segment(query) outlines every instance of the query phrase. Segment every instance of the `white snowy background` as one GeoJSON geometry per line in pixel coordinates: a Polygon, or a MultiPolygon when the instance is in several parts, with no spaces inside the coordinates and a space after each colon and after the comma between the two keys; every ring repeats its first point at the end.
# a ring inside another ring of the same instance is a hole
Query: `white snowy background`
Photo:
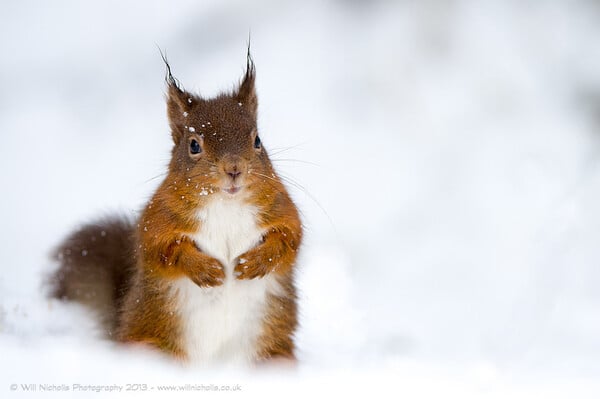
{"type": "MultiPolygon", "coordinates": [[[[241,384],[245,395],[258,397],[356,394],[370,397],[575,398],[600,397],[600,1],[313,1],[66,1],[5,1],[0,2],[0,337],[0,397],[26,396],[19,384],[241,384]],[[165,170],[171,145],[164,105],[164,68],[156,46],[166,49],[176,77],[188,88],[209,96],[231,88],[244,72],[247,31],[251,30],[260,106],[259,128],[265,145],[274,155],[279,170],[304,188],[289,186],[306,223],[306,239],[298,273],[303,323],[298,333],[300,366],[290,371],[187,370],[148,355],[120,348],[97,338],[93,319],[81,308],[46,299],[42,287],[43,276],[55,267],[46,256],[65,234],[82,222],[112,212],[135,215],[160,181],[153,178],[165,170]]],[[[35,393],[41,397],[64,397],[64,393],[35,393]]],[[[125,394],[91,393],[91,397],[114,397],[125,394]]]]}

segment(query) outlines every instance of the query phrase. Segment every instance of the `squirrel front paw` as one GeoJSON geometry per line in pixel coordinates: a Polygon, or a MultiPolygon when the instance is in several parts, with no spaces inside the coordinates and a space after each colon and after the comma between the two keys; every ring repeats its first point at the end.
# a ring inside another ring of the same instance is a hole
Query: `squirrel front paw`
{"type": "Polygon", "coordinates": [[[194,283],[201,287],[213,287],[222,285],[225,278],[225,272],[224,268],[220,262],[213,258],[205,257],[202,262],[200,268],[195,268],[187,274],[194,283]]]}
{"type": "Polygon", "coordinates": [[[216,259],[203,252],[189,239],[184,238],[175,240],[162,255],[161,261],[168,267],[174,267],[182,271],[196,284],[201,287],[212,287],[222,285],[225,278],[225,271],[223,265],[216,259]]]}
{"type": "Polygon", "coordinates": [[[274,271],[276,267],[275,259],[258,252],[250,251],[238,258],[236,267],[234,269],[234,276],[238,279],[251,279],[263,277],[270,272],[274,271]]]}
{"type": "Polygon", "coordinates": [[[195,284],[201,287],[215,287],[223,284],[223,282],[225,279],[225,270],[219,261],[215,259],[211,259],[211,261],[205,263],[201,269],[192,273],[190,273],[190,277],[195,284]]]}

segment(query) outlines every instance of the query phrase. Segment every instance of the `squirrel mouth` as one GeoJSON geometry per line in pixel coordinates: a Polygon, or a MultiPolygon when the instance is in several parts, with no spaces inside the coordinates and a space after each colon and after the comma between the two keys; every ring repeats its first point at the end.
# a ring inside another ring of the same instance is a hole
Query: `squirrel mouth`
{"type": "Polygon", "coordinates": [[[241,189],[241,187],[237,186],[230,186],[232,187],[224,188],[223,189],[224,191],[231,195],[233,195],[240,191],[241,189]]]}

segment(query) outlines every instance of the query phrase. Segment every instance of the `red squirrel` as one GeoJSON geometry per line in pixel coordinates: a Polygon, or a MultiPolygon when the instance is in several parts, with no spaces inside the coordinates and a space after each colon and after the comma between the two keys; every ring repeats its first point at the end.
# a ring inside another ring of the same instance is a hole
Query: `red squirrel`
{"type": "Polygon", "coordinates": [[[255,89],[255,66],[248,50],[245,75],[236,90],[207,99],[187,92],[173,76],[166,58],[167,106],[169,124],[174,145],[166,177],[134,223],[122,217],[112,217],[85,225],[61,243],[54,254],[60,265],[52,280],[54,297],[81,302],[93,308],[103,320],[108,335],[119,342],[147,344],[186,362],[201,364],[222,363],[254,363],[277,358],[294,360],[294,333],[297,326],[297,299],[294,281],[294,269],[302,235],[302,227],[297,208],[275,171],[260,138],[257,126],[257,97],[255,89]]]}

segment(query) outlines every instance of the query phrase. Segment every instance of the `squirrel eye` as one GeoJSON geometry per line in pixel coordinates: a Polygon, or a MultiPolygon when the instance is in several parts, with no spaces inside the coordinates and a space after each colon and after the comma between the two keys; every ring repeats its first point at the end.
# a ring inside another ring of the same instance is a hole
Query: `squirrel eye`
{"type": "Polygon", "coordinates": [[[259,149],[261,146],[261,141],[258,135],[255,137],[254,144],[254,148],[259,149]]]}
{"type": "Polygon", "coordinates": [[[190,153],[193,154],[199,154],[201,151],[201,147],[197,140],[193,139],[192,139],[190,143],[190,153]]]}

